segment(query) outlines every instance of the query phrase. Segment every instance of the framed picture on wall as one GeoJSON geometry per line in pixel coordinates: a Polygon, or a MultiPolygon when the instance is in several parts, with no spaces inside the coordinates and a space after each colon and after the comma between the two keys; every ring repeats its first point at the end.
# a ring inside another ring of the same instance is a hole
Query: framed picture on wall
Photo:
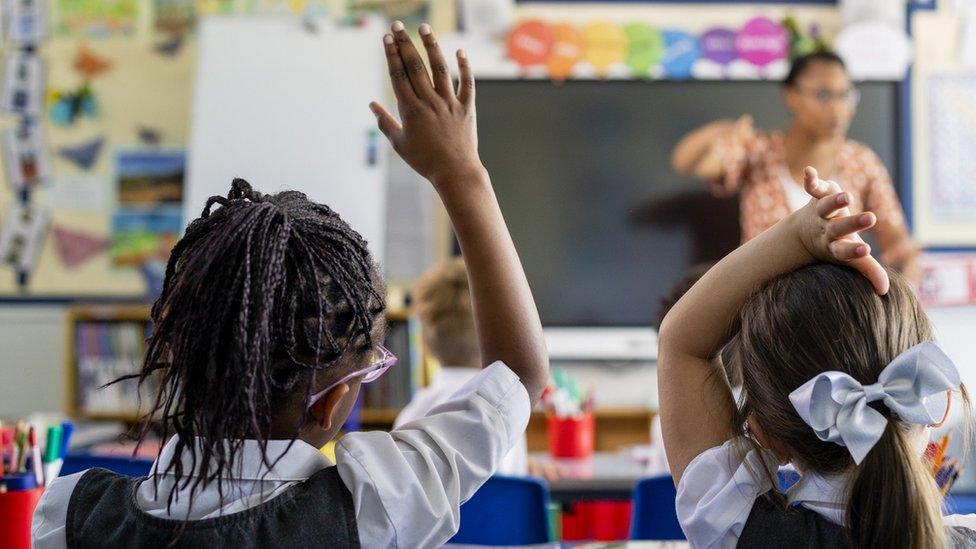
{"type": "Polygon", "coordinates": [[[919,73],[916,78],[914,107],[915,167],[913,195],[913,217],[915,234],[921,244],[931,247],[976,248],[976,146],[976,89],[976,74],[966,71],[933,71],[919,73]]]}

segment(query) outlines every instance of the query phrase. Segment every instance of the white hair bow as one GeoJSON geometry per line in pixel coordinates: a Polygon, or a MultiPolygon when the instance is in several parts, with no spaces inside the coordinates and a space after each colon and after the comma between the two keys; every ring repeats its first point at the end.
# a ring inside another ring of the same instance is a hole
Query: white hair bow
{"type": "Polygon", "coordinates": [[[950,358],[933,342],[924,342],[907,350],[894,359],[881,373],[877,383],[864,385],[845,373],[830,371],[819,374],[791,393],[789,398],[802,419],[813,428],[819,438],[846,447],[858,465],[882,436],[888,421],[883,414],[867,405],[872,402],[881,400],[899,420],[915,424],[930,425],[942,421],[947,407],[947,390],[958,387],[960,383],[959,373],[950,358]]]}

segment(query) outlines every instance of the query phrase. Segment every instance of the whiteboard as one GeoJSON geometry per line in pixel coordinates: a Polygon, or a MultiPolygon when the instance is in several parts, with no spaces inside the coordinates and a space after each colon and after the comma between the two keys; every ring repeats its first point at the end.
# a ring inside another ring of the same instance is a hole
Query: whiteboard
{"type": "Polygon", "coordinates": [[[185,225],[199,216],[208,197],[227,194],[233,177],[242,177],[265,194],[294,188],[305,193],[313,200],[329,205],[367,240],[375,261],[382,261],[385,231],[386,173],[385,138],[375,131],[375,119],[368,107],[369,101],[384,98],[383,26],[378,19],[369,19],[360,27],[341,26],[327,20],[315,20],[316,33],[295,16],[229,17],[203,18],[199,28],[199,48],[191,111],[190,140],[183,214],[185,225]]]}

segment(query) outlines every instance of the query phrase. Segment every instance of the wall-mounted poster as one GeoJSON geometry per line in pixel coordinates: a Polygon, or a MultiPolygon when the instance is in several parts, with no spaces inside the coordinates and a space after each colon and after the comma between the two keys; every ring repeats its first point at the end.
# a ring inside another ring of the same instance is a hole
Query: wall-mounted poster
{"type": "Polygon", "coordinates": [[[922,86],[924,97],[919,106],[924,109],[917,142],[918,172],[914,178],[914,229],[919,240],[926,245],[951,246],[976,246],[976,74],[969,72],[936,72],[928,74],[922,86]]]}

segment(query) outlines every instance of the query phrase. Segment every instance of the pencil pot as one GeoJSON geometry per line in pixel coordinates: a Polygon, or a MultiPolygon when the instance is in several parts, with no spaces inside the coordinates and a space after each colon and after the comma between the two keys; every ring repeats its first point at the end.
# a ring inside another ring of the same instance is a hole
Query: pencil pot
{"type": "Polygon", "coordinates": [[[595,426],[594,416],[590,410],[579,416],[571,417],[560,417],[551,414],[547,418],[548,442],[551,456],[555,458],[565,458],[578,459],[592,457],[594,450],[595,426]]]}
{"type": "MultiPolygon", "coordinates": [[[[43,492],[43,487],[26,489],[17,489],[0,492],[0,514],[3,518],[0,522],[0,546],[11,549],[31,549],[31,523],[34,510],[43,492]]],[[[0,479],[0,487],[5,485],[4,479],[0,479]]]]}

